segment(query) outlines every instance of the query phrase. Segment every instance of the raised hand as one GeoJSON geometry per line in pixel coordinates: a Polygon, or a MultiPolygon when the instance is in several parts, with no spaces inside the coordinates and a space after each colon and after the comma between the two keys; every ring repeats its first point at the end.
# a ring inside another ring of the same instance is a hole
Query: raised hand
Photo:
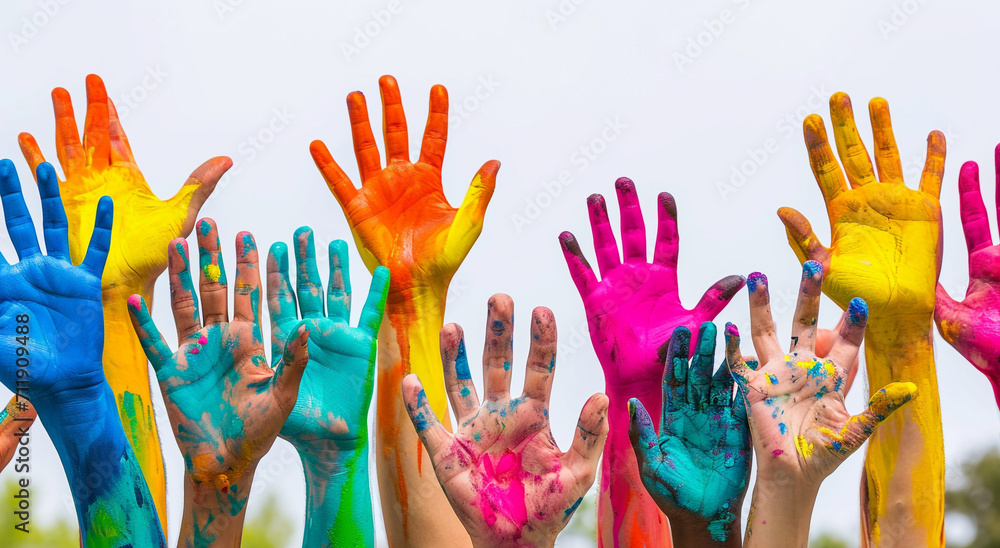
{"type": "Polygon", "coordinates": [[[712,375],[716,342],[716,326],[709,321],[700,326],[694,358],[688,366],[691,331],[682,326],[675,329],[666,352],[662,384],[664,404],[658,437],[648,412],[637,398],[629,401],[631,420],[629,433],[644,485],[657,504],[670,520],[673,543],[678,546],[741,546],[740,514],[749,479],[751,460],[750,436],[745,406],[741,395],[733,396],[733,379],[725,363],[712,375]]]}
{"type": "Polygon", "coordinates": [[[230,320],[228,308],[228,287],[217,228],[211,219],[201,219],[197,233],[200,259],[200,288],[202,312],[193,286],[186,240],[178,238],[170,243],[169,264],[171,303],[178,336],[178,350],[172,352],[152,320],[143,298],[137,294],[129,298],[129,309],[135,329],[159,382],[175,437],[186,464],[185,506],[180,535],[181,542],[201,546],[236,546],[240,542],[248,497],[256,465],[270,448],[295,405],[303,372],[309,359],[307,343],[310,331],[304,323],[287,328],[288,337],[274,368],[268,366],[260,323],[260,282],[257,247],[251,233],[241,231],[236,238],[237,269],[233,302],[235,315],[230,320]]]}
{"type": "Polygon", "coordinates": [[[45,162],[36,168],[43,213],[43,233],[47,254],[42,253],[13,163],[4,159],[0,163],[0,192],[8,234],[20,260],[15,265],[0,260],[0,381],[22,400],[31,400],[60,456],[74,498],[83,546],[143,547],[164,546],[163,532],[150,493],[126,436],[102,367],[103,331],[101,301],[101,274],[110,247],[113,211],[111,198],[102,197],[96,205],[91,241],[82,262],[76,267],[70,259],[67,235],[68,225],[53,167],[45,162]]]}
{"type": "MultiPolygon", "coordinates": [[[[942,285],[938,284],[935,305],[935,318],[941,336],[988,378],[993,388],[998,407],[1000,407],[1000,245],[993,245],[989,223],[989,217],[980,192],[979,169],[977,163],[969,161],[963,165],[959,177],[960,210],[969,256],[969,283],[964,301],[957,302],[950,297],[942,285]]],[[[995,150],[997,185],[1000,190],[1000,144],[995,150]]],[[[1000,192],[997,197],[1000,212],[1000,192]]]]}
{"type": "Polygon", "coordinates": [[[877,97],[868,104],[875,143],[874,168],[857,130],[849,97],[839,92],[830,99],[834,135],[843,171],[831,149],[821,117],[812,114],[802,124],[812,169],[825,199],[833,238],[829,249],[820,243],[807,220],[794,209],[782,208],[777,212],[787,228],[789,241],[800,261],[815,260],[822,264],[827,278],[823,291],[845,310],[853,297],[863,298],[871,309],[866,338],[866,359],[870,397],[878,387],[894,382],[912,382],[918,386],[921,398],[889,420],[893,426],[876,432],[868,446],[863,490],[863,537],[875,545],[939,545],[943,543],[944,498],[944,449],[932,338],[935,291],[941,259],[941,219],[939,197],[945,157],[945,138],[938,130],[928,135],[927,156],[918,191],[906,187],[886,101],[877,97]]]}
{"type": "Polygon", "coordinates": [[[445,301],[450,280],[480,234],[488,202],[493,194],[499,162],[492,160],[484,164],[474,177],[460,208],[451,207],[443,192],[442,169],[447,136],[448,106],[447,90],[438,84],[431,89],[429,112],[418,162],[411,163],[407,126],[397,82],[389,75],[380,79],[386,164],[383,168],[363,95],[353,91],[347,98],[355,154],[360,172],[361,189],[356,188],[321,141],[314,141],[309,148],[316,164],[344,212],[361,255],[370,272],[380,265],[387,267],[391,273],[383,333],[379,340],[376,446],[380,493],[390,546],[466,546],[465,533],[432,475],[429,458],[420,450],[420,443],[409,424],[399,389],[404,374],[418,373],[426,386],[428,401],[446,428],[450,427],[441,369],[433,365],[439,360],[438,332],[443,324],[445,301]],[[414,505],[409,503],[414,494],[420,497],[414,505]]]}
{"type": "Polygon", "coordinates": [[[583,299],[593,345],[604,370],[607,394],[611,402],[609,438],[602,463],[598,526],[600,545],[661,546],[670,541],[670,532],[665,519],[642,485],[628,437],[629,421],[626,403],[631,398],[638,398],[645,407],[655,413],[661,409],[663,361],[659,351],[679,325],[694,331],[704,322],[713,320],[743,285],[742,276],[733,275],[722,279],[709,288],[696,306],[688,311],[680,301],[677,274],[679,242],[676,205],[673,197],[665,191],[658,196],[658,230],[652,262],[647,262],[645,227],[635,187],[631,179],[619,178],[615,184],[621,212],[622,259],[612,231],[604,198],[597,193],[588,197],[588,205],[601,281],[597,278],[572,233],[562,232],[560,241],[571,275],[583,299]]]}
{"type": "Polygon", "coordinates": [[[866,411],[852,417],[844,403],[844,383],[849,366],[859,352],[868,319],[868,309],[865,301],[857,297],[849,302],[846,318],[827,358],[821,359],[815,355],[816,327],[823,283],[823,268],[817,261],[806,261],[792,327],[790,351],[783,351],[770,310],[767,277],[755,272],[748,279],[753,346],[760,360],[744,359],[741,353],[739,333],[731,323],[726,326],[727,361],[745,399],[757,462],[757,481],[746,534],[746,546],[805,546],[808,542],[808,533],[813,504],[821,482],[851,454],[858,449],[891,413],[911,400],[918,388],[912,383],[893,383],[875,390],[866,411]]]}
{"type": "MultiPolygon", "coordinates": [[[[15,394],[4,409],[0,411],[0,473],[4,469],[18,451],[19,446],[26,445],[30,439],[28,430],[34,422],[37,414],[33,407],[26,398],[22,398],[15,394]]],[[[20,462],[14,467],[16,469],[28,466],[28,462],[20,462]]]]}
{"type": "MultiPolygon", "coordinates": [[[[161,519],[166,525],[166,504],[163,463],[152,407],[146,361],[129,324],[126,301],[131,294],[139,293],[150,303],[154,284],[167,265],[167,244],[172,238],[188,236],[199,211],[232,161],[225,157],[212,158],[197,168],[172,198],[162,201],[154,194],[138,167],[114,105],[108,97],[104,84],[97,75],[89,75],[86,80],[87,108],[82,142],[79,134],[69,93],[61,87],[52,91],[56,128],[56,152],[66,180],[60,184],[68,220],[69,255],[75,264],[84,258],[94,224],[97,201],[102,195],[114,199],[115,209],[112,245],[102,279],[106,344],[104,359],[105,372],[116,397],[121,415],[129,418],[126,430],[160,510],[161,519]]],[[[35,139],[28,133],[22,133],[17,140],[33,172],[45,159],[35,139]]]]}
{"type": "Polygon", "coordinates": [[[289,274],[288,247],[279,241],[271,246],[267,263],[267,299],[271,322],[272,357],[283,356],[288,335],[304,324],[309,330],[309,365],[305,370],[295,405],[279,434],[296,448],[302,461],[307,485],[306,527],[303,547],[354,546],[374,546],[374,529],[368,471],[368,412],[373,390],[377,334],[382,318],[389,281],[388,269],[377,267],[357,328],[350,326],[352,296],[346,243],[342,239],[331,242],[329,248],[330,276],[325,298],[317,266],[313,234],[309,227],[301,227],[294,234],[296,282],[294,291],[289,274]]]}
{"type": "Polygon", "coordinates": [[[597,463],[607,434],[607,397],[595,393],[584,405],[570,451],[563,454],[557,447],[550,430],[548,405],[554,374],[557,342],[555,320],[550,310],[540,306],[532,312],[530,345],[522,395],[513,399],[509,393],[513,355],[513,301],[502,293],[490,299],[483,361],[485,389],[482,405],[472,382],[462,328],[452,323],[441,329],[441,357],[450,401],[459,425],[453,436],[439,422],[416,375],[405,377],[402,390],[408,413],[433,462],[435,473],[452,506],[477,546],[550,546],[571,517],[595,479],[597,463]]]}

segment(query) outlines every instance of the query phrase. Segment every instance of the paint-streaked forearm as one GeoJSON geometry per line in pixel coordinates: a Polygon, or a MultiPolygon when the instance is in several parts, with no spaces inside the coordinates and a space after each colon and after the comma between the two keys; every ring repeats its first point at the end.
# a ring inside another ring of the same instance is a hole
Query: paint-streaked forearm
{"type": "Polygon", "coordinates": [[[75,400],[54,402],[44,408],[43,419],[51,417],[45,424],[63,464],[75,503],[83,547],[127,547],[140,548],[165,546],[164,536],[155,505],[132,449],[126,437],[116,410],[115,399],[107,384],[93,387],[91,395],[74,394],[75,400]]]}
{"type": "Polygon", "coordinates": [[[121,285],[102,291],[105,334],[105,340],[103,356],[105,375],[114,394],[117,410],[129,441],[144,475],[160,515],[160,519],[166,529],[166,493],[164,463],[154,415],[147,360],[133,328],[127,310],[127,298],[134,293],[142,294],[147,302],[151,302],[152,288],[132,288],[121,285]]]}
{"type": "Polygon", "coordinates": [[[863,530],[867,527],[870,545],[944,546],[944,449],[939,397],[932,341],[932,317],[922,316],[900,316],[885,320],[873,317],[869,321],[865,339],[865,348],[869,385],[873,390],[895,381],[914,382],[918,388],[918,396],[909,405],[890,416],[870,438],[865,463],[865,476],[862,486],[862,510],[863,530]]]}
{"type": "MultiPolygon", "coordinates": [[[[472,546],[468,535],[452,509],[437,480],[431,463],[411,423],[402,400],[401,383],[405,374],[416,373],[423,382],[430,405],[447,429],[451,429],[441,364],[439,336],[443,323],[445,290],[413,290],[397,291],[391,287],[378,339],[376,461],[382,508],[390,546],[472,546]]],[[[400,277],[390,274],[394,281],[400,277]]]]}
{"type": "Polygon", "coordinates": [[[606,392],[610,400],[609,415],[609,434],[603,453],[598,505],[598,538],[600,547],[639,546],[671,546],[671,531],[666,518],[643,485],[635,455],[629,437],[629,421],[628,400],[633,397],[638,398],[645,408],[659,415],[662,405],[662,384],[658,381],[650,385],[606,386],[606,392]]]}
{"type": "Polygon", "coordinates": [[[221,477],[196,484],[189,475],[185,477],[185,500],[178,543],[178,548],[226,548],[241,545],[242,533],[250,491],[257,462],[252,462],[239,477],[221,477]]]}
{"type": "Polygon", "coordinates": [[[339,547],[374,546],[374,531],[368,461],[368,446],[366,440],[360,440],[349,448],[342,443],[328,441],[316,442],[314,448],[299,451],[305,475],[307,490],[306,519],[303,547],[339,547]]]}

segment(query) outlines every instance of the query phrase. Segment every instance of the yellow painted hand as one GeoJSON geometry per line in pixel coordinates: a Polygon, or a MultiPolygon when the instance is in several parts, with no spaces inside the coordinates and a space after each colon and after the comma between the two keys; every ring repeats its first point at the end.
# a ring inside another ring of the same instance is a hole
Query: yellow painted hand
{"type": "Polygon", "coordinates": [[[790,243],[800,261],[817,260],[828,274],[823,288],[825,293],[845,309],[852,298],[861,297],[867,302],[873,319],[904,314],[933,315],[936,282],[941,260],[941,219],[939,197],[945,157],[945,138],[938,130],[928,136],[927,158],[918,191],[904,185],[900,159],[893,135],[887,102],[880,98],[872,99],[869,107],[876,148],[875,163],[879,176],[877,180],[866,149],[858,134],[849,97],[839,92],[830,99],[833,129],[843,171],[832,153],[822,118],[814,114],[804,120],[804,133],[812,168],[827,205],[832,237],[830,249],[821,244],[804,216],[792,208],[781,208],[778,213],[786,227],[790,243]],[[845,184],[844,171],[851,188],[845,184]]]}
{"type": "MultiPolygon", "coordinates": [[[[103,83],[97,75],[89,75],[86,81],[88,106],[82,143],[79,135],[69,92],[57,87],[52,93],[56,122],[57,155],[66,179],[60,185],[69,224],[70,253],[74,263],[82,260],[93,229],[97,201],[102,196],[111,196],[116,206],[111,249],[102,280],[105,291],[121,285],[146,294],[167,265],[167,244],[174,238],[189,235],[202,205],[232,162],[226,157],[214,157],[196,169],[174,197],[164,201],[155,196],[138,168],[114,106],[108,97],[103,83]]],[[[21,149],[33,172],[45,160],[34,138],[27,132],[19,135],[21,149]]]]}

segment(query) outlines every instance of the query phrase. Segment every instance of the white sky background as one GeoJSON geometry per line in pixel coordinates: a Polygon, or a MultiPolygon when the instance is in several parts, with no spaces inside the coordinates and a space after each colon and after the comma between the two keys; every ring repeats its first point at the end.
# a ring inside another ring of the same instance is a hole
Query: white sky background
{"type": "MultiPolygon", "coordinates": [[[[681,236],[680,279],[683,302],[692,307],[710,283],[728,274],[763,271],[770,277],[779,329],[788,334],[792,301],[780,302],[797,287],[800,271],[775,210],[790,205],[807,214],[824,244],[830,241],[825,209],[801,139],[801,118],[816,111],[829,121],[828,96],[841,89],[853,97],[861,135],[872,150],[866,103],[874,95],[888,98],[909,185],[916,186],[929,130],[944,130],[949,146],[942,201],[945,224],[945,256],[941,279],[953,296],[962,296],[967,281],[966,252],[958,216],[957,175],[962,161],[975,160],[981,164],[984,198],[993,204],[992,150],[1000,139],[1000,111],[996,108],[1000,7],[996,2],[891,1],[838,3],[836,8],[756,0],[654,3],[562,0],[565,19],[551,23],[546,14],[560,10],[558,1],[506,3],[501,9],[458,2],[271,3],[246,0],[152,3],[64,1],[50,17],[37,0],[0,6],[0,100],[1,156],[16,160],[23,183],[32,180],[15,142],[18,131],[31,131],[50,160],[55,157],[50,89],[61,85],[70,91],[82,126],[87,73],[101,74],[124,117],[123,123],[144,176],[160,197],[171,197],[193,168],[213,155],[230,155],[240,171],[224,180],[201,212],[217,220],[231,269],[235,234],[250,229],[262,250],[306,223],[315,229],[322,276],[326,279],[326,241],[351,237],[342,212],[309,157],[308,142],[320,137],[357,183],[345,98],[352,89],[366,92],[374,126],[381,126],[377,79],[382,73],[397,76],[408,115],[412,157],[418,153],[430,86],[438,82],[448,87],[453,111],[443,181],[452,204],[459,204],[477,168],[494,157],[503,163],[481,237],[454,279],[445,319],[464,325],[470,349],[482,346],[486,301],[494,292],[510,293],[517,304],[515,350],[519,364],[527,354],[529,309],[543,304],[554,310],[563,338],[576,337],[577,351],[560,353],[551,406],[553,431],[561,447],[568,448],[579,411],[590,394],[603,390],[602,372],[586,335],[584,311],[556,241],[561,230],[572,230],[594,264],[585,200],[593,192],[605,193],[616,228],[618,216],[613,181],[624,174],[634,179],[643,205],[651,253],[655,227],[655,194],[666,189],[677,198],[681,236]],[[717,187],[769,140],[770,150],[739,190],[724,196],[717,187]],[[349,59],[342,50],[366,27],[378,34],[349,59]],[[674,60],[699,35],[707,47],[682,68],[674,60]],[[267,134],[276,110],[290,118],[280,131],[267,134]],[[724,17],[717,37],[704,33],[706,22],[724,17]],[[397,12],[383,25],[372,15],[391,6],[397,12]],[[269,142],[250,156],[252,135],[269,142]],[[591,147],[597,158],[583,163],[580,147],[591,147]],[[564,170],[571,174],[570,185],[553,184],[564,170]],[[45,21],[32,33],[25,20],[45,21]],[[514,215],[535,217],[519,227],[514,215]],[[19,34],[27,43],[10,43],[19,34]]],[[[959,462],[996,442],[1000,419],[985,378],[935,334],[949,481],[957,477],[959,462]]],[[[812,534],[830,529],[854,539],[858,530],[858,484],[863,458],[858,453],[824,483],[814,514],[812,534]]],[[[278,492],[297,527],[292,545],[298,545],[304,520],[304,488],[300,467],[289,444],[280,439],[259,467],[249,513],[268,490],[278,492]]],[[[34,519],[73,511],[63,503],[69,491],[56,454],[40,427],[32,440],[34,519]]],[[[175,540],[182,502],[182,461],[159,403],[169,482],[170,537],[175,540]]],[[[166,279],[156,285],[155,321],[174,344],[166,279]]],[[[355,252],[351,253],[356,321],[370,277],[355,252]]],[[[718,319],[749,325],[745,291],[718,319]]],[[[857,413],[865,403],[863,374],[847,403],[857,413]]],[[[825,298],[821,323],[831,328],[840,311],[825,298]]],[[[24,190],[40,231],[40,209],[34,184],[24,190]]],[[[6,237],[0,249],[10,260],[15,256],[6,237]]],[[[513,386],[520,386],[524,370],[517,366],[513,386]]]]}

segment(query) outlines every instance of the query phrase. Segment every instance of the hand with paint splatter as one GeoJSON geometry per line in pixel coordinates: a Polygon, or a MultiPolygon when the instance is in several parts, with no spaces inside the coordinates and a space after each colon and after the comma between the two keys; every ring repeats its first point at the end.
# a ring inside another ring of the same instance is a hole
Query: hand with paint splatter
{"type": "MultiPolygon", "coordinates": [[[[55,122],[56,153],[66,179],[60,184],[69,226],[68,236],[70,259],[79,264],[90,240],[98,198],[109,195],[114,201],[115,209],[112,245],[102,279],[102,289],[106,342],[104,356],[105,373],[116,397],[126,430],[160,509],[161,520],[166,523],[166,496],[162,454],[154,418],[146,360],[130,326],[126,301],[131,294],[138,293],[151,302],[154,283],[167,265],[167,244],[173,238],[190,234],[200,209],[232,162],[228,157],[213,157],[194,170],[177,193],[169,200],[159,200],[138,167],[114,105],[109,98],[103,82],[96,74],[86,77],[87,107],[82,142],[79,134],[70,95],[64,88],[55,88],[52,93],[55,122]]],[[[33,172],[45,160],[39,146],[30,133],[21,133],[18,139],[22,151],[33,172]]]]}
{"type": "Polygon", "coordinates": [[[918,387],[912,383],[891,383],[875,391],[863,413],[851,417],[844,404],[844,383],[848,366],[859,352],[868,319],[868,309],[864,300],[857,298],[850,301],[843,325],[827,359],[815,356],[816,327],[823,282],[823,267],[814,260],[803,264],[802,279],[793,322],[790,351],[782,350],[771,313],[767,277],[755,272],[748,277],[753,347],[759,359],[744,358],[741,353],[739,333],[733,323],[726,326],[727,361],[745,399],[757,465],[757,480],[746,535],[746,546],[803,546],[807,544],[811,511],[821,482],[866,441],[887,417],[914,397],[918,387]]]}
{"type": "Polygon", "coordinates": [[[404,374],[417,373],[425,381],[429,402],[447,429],[451,427],[441,369],[435,365],[439,358],[438,333],[442,326],[449,283],[480,234],[500,163],[494,160],[486,162],[476,174],[459,208],[451,205],[443,192],[442,171],[448,128],[448,98],[446,89],[438,84],[431,89],[429,111],[418,162],[411,162],[407,125],[397,81],[389,75],[380,79],[386,164],[383,168],[362,92],[352,92],[347,98],[355,154],[360,174],[361,189],[356,188],[320,140],[310,144],[312,157],[346,216],[363,261],[371,273],[380,264],[391,271],[382,335],[379,339],[376,406],[376,444],[381,448],[375,457],[389,545],[435,548],[444,544],[457,547],[469,545],[463,529],[430,471],[431,465],[409,423],[399,389],[404,374]]]}
{"type": "Polygon", "coordinates": [[[670,541],[669,528],[656,503],[642,487],[628,435],[630,421],[626,402],[635,397],[648,409],[658,413],[661,408],[663,358],[659,351],[679,325],[694,331],[704,322],[713,320],[744,285],[743,277],[734,275],[723,278],[707,290],[697,305],[689,310],[681,303],[677,278],[679,242],[676,204],[670,193],[660,193],[657,200],[658,226],[653,261],[647,262],[645,226],[634,183],[624,176],[616,181],[621,220],[622,258],[612,230],[604,198],[597,193],[588,197],[588,204],[597,260],[601,277],[599,282],[572,233],[563,232],[559,239],[572,277],[583,300],[593,345],[604,371],[607,393],[611,403],[609,436],[602,463],[598,528],[602,545],[660,546],[670,541]]]}
{"type": "MultiPolygon", "coordinates": [[[[29,437],[29,429],[38,415],[27,399],[14,395],[0,414],[0,473],[5,468],[18,450],[19,445],[27,445],[29,437]]],[[[14,468],[23,470],[23,466],[28,463],[17,463],[22,465],[14,468]]]]}
{"type": "Polygon", "coordinates": [[[134,328],[155,371],[178,446],[184,458],[186,471],[185,504],[180,536],[181,542],[202,546],[238,546],[255,467],[270,448],[295,405],[303,372],[309,359],[308,344],[309,330],[303,322],[288,328],[284,351],[273,369],[268,365],[260,322],[260,282],[257,247],[251,234],[243,231],[236,238],[237,265],[233,316],[230,320],[228,308],[228,288],[217,228],[211,218],[199,221],[200,289],[202,311],[193,285],[186,239],[177,238],[170,243],[168,258],[172,308],[179,342],[178,351],[172,352],[152,320],[145,303],[140,295],[133,295],[128,302],[134,328]]]}
{"type": "Polygon", "coordinates": [[[944,134],[935,130],[928,135],[926,159],[918,190],[907,188],[886,100],[874,98],[868,105],[874,138],[874,166],[857,130],[850,98],[841,92],[830,97],[832,129],[843,170],[829,144],[822,117],[814,114],[804,119],[803,128],[811,166],[826,203],[832,236],[831,247],[823,247],[806,218],[794,209],[782,208],[777,213],[786,226],[789,241],[800,261],[815,260],[822,264],[827,275],[824,292],[845,311],[854,296],[864,299],[870,308],[865,347],[869,395],[875,397],[877,388],[892,382],[912,382],[918,386],[921,397],[906,409],[889,419],[891,426],[875,433],[867,447],[862,502],[862,535],[875,546],[882,544],[882,530],[887,531],[886,545],[941,545],[944,541],[944,444],[932,337],[936,286],[942,257],[940,195],[946,151],[944,134]]]}
{"type": "MultiPolygon", "coordinates": [[[[1000,407],[1000,245],[993,245],[989,223],[989,217],[980,192],[979,169],[977,163],[969,161],[963,165],[959,177],[960,208],[962,222],[968,249],[969,271],[969,282],[964,301],[958,302],[952,299],[942,285],[938,284],[935,305],[935,318],[941,336],[988,378],[993,388],[998,407],[1000,407]]],[[[1000,212],[1000,144],[995,150],[996,179],[998,187],[997,202],[1000,212]]]]}
{"type": "Polygon", "coordinates": [[[431,457],[438,480],[476,546],[551,546],[594,481],[596,468],[608,430],[606,419],[609,400],[602,394],[595,394],[584,404],[570,452],[562,453],[556,445],[550,429],[548,405],[554,374],[557,341],[555,320],[549,309],[540,306],[533,311],[531,322],[531,340],[522,395],[513,399],[510,394],[513,322],[513,303],[508,295],[497,294],[490,299],[483,362],[486,399],[481,405],[471,378],[462,328],[452,323],[441,329],[440,344],[448,395],[459,425],[453,436],[439,423],[415,374],[403,378],[403,398],[414,426],[431,457]]]}
{"type": "Polygon", "coordinates": [[[80,265],[71,263],[67,218],[59,192],[59,185],[52,165],[43,162],[36,168],[43,213],[43,233],[47,255],[42,253],[13,163],[4,159],[0,163],[0,192],[8,234],[20,260],[15,265],[0,260],[0,383],[32,401],[61,459],[74,499],[83,547],[164,547],[163,531],[149,490],[124,431],[101,363],[104,340],[101,301],[101,275],[111,243],[113,216],[112,200],[106,196],[98,199],[89,246],[80,265]]]}
{"type": "Polygon", "coordinates": [[[267,298],[272,330],[272,357],[283,355],[288,336],[304,322],[309,331],[309,365],[305,370],[295,405],[280,434],[296,448],[303,463],[307,489],[306,526],[303,547],[356,546],[374,546],[374,528],[368,470],[368,412],[373,390],[376,352],[376,337],[382,318],[389,281],[389,271],[383,267],[376,268],[367,300],[362,310],[358,327],[350,327],[352,296],[346,243],[342,239],[331,242],[329,248],[330,275],[324,310],[323,288],[318,270],[312,229],[303,226],[294,233],[296,284],[293,292],[290,276],[287,246],[282,241],[271,245],[267,264],[267,298]]]}
{"type": "Polygon", "coordinates": [[[733,397],[733,379],[725,363],[712,375],[716,343],[716,326],[709,321],[700,326],[696,353],[689,367],[689,350],[691,333],[686,326],[677,327],[669,341],[662,380],[664,406],[658,436],[649,415],[638,398],[628,401],[631,420],[629,433],[645,487],[670,521],[673,543],[678,546],[741,546],[740,518],[742,503],[748,484],[751,461],[750,437],[745,405],[740,396],[733,397]]]}

